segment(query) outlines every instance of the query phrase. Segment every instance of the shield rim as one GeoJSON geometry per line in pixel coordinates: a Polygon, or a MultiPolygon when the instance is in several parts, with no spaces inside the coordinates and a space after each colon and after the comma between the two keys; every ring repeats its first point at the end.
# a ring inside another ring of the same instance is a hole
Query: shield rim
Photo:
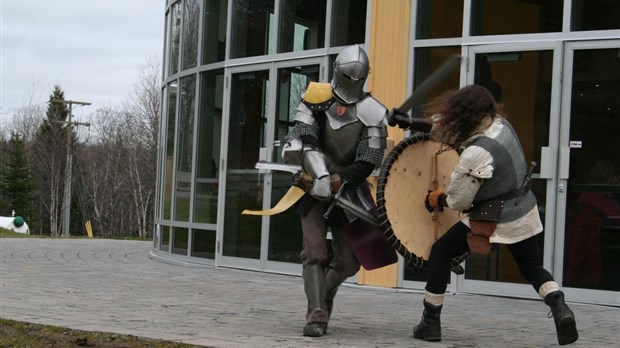
{"type": "Polygon", "coordinates": [[[384,233],[384,237],[388,242],[398,253],[404,257],[406,265],[421,269],[425,267],[428,261],[412,252],[406,248],[395,234],[390,222],[386,206],[385,188],[388,182],[389,173],[393,165],[406,148],[421,141],[425,141],[430,139],[428,133],[415,132],[402,140],[392,149],[386,157],[381,167],[379,174],[376,193],[377,198],[378,218],[384,233]]]}

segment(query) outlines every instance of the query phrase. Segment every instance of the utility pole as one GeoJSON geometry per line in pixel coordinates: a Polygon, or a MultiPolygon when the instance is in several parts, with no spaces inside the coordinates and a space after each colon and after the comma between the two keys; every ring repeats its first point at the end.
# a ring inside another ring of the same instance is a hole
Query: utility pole
{"type": "Polygon", "coordinates": [[[81,125],[90,126],[90,123],[72,122],[72,111],[73,105],[81,105],[79,106],[91,105],[91,103],[78,101],[53,99],[51,103],[58,103],[67,104],[69,109],[67,121],[57,121],[60,123],[67,123],[67,157],[65,178],[63,214],[63,218],[62,222],[63,228],[63,237],[69,237],[70,219],[71,196],[72,178],[72,126],[74,125],[78,126],[81,125]]]}

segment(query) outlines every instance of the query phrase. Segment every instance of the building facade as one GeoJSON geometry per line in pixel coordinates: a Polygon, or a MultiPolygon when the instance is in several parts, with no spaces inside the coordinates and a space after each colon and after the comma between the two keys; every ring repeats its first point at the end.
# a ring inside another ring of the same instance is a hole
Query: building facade
{"type": "MultiPolygon", "coordinates": [[[[271,207],[290,187],[290,173],[263,173],[253,167],[258,160],[281,161],[277,146],[291,126],[300,96],[310,81],[329,82],[333,58],[348,45],[361,44],[369,54],[372,69],[366,88],[388,108],[396,107],[449,55],[462,55],[463,65],[428,94],[427,98],[474,82],[488,88],[503,105],[522,142],[527,159],[536,162],[532,183],[545,229],[539,238],[544,266],[554,274],[571,300],[620,306],[620,242],[620,156],[615,150],[620,124],[620,3],[610,0],[240,0],[167,0],[162,91],[163,104],[158,161],[158,178],[153,255],[163,260],[300,275],[301,228],[294,210],[266,218],[239,214],[245,209],[259,210],[271,207]]],[[[499,246],[487,256],[470,258],[465,264],[465,275],[453,275],[448,291],[531,297],[537,296],[519,274],[506,248],[499,246]]],[[[352,282],[379,286],[422,289],[426,274],[406,268],[402,263],[370,272],[362,270],[352,282]]],[[[406,135],[398,129],[389,129],[389,139],[395,144],[406,135]]]]}

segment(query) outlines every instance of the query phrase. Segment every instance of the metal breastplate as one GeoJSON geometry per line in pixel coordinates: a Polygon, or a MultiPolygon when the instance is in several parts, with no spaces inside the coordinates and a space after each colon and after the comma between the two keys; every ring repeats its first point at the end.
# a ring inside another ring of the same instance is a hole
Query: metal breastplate
{"type": "Polygon", "coordinates": [[[342,106],[338,103],[334,103],[325,113],[325,118],[320,122],[319,141],[322,152],[327,156],[327,163],[330,173],[338,173],[345,167],[355,161],[359,138],[364,126],[358,119],[355,105],[342,106]]]}

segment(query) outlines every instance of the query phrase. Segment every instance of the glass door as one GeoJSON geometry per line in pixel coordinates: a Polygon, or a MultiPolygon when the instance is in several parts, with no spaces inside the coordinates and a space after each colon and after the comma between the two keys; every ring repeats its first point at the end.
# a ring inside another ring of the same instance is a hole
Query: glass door
{"type": "MultiPolygon", "coordinates": [[[[280,143],[292,127],[297,107],[301,100],[302,95],[310,82],[320,82],[321,65],[319,60],[306,60],[302,62],[297,61],[293,65],[289,62],[275,64],[275,114],[270,144],[274,146],[266,148],[267,157],[270,161],[282,163],[280,143]]],[[[268,231],[267,254],[266,268],[276,271],[297,274],[301,274],[301,262],[300,253],[302,245],[302,234],[299,216],[294,209],[288,209],[282,213],[265,218],[268,222],[266,227],[268,231]]],[[[265,193],[269,192],[264,202],[266,209],[276,204],[286,193],[291,186],[292,178],[291,173],[283,172],[273,172],[267,174],[265,193]]]]}
{"type": "Polygon", "coordinates": [[[556,237],[556,252],[555,273],[565,287],[572,288],[570,297],[576,300],[597,298],[603,303],[616,305],[620,304],[620,236],[620,156],[616,149],[620,123],[620,40],[609,40],[580,43],[568,43],[565,51],[564,74],[565,85],[562,96],[562,115],[567,119],[562,122],[562,135],[560,141],[560,180],[558,184],[558,231],[564,231],[556,237]]]}
{"type": "MultiPolygon", "coordinates": [[[[548,188],[554,186],[555,173],[547,174],[548,169],[555,168],[554,157],[541,155],[553,144],[557,143],[558,134],[557,127],[550,126],[558,123],[559,115],[558,111],[560,86],[559,79],[560,46],[552,43],[543,44],[505,45],[486,45],[469,47],[468,58],[467,84],[476,83],[489,89],[498,102],[502,104],[507,118],[511,123],[519,136],[528,162],[534,161],[539,165],[535,168],[531,187],[537,198],[541,218],[546,231],[538,235],[543,264],[548,270],[551,266],[551,252],[554,224],[555,192],[548,188]]],[[[536,296],[530,285],[522,277],[507,248],[501,244],[486,256],[473,256],[466,263],[466,273],[457,279],[457,289],[481,293],[513,295],[517,294],[528,297],[536,296]]]]}
{"type": "Polygon", "coordinates": [[[319,80],[323,58],[263,64],[230,69],[227,74],[227,88],[226,95],[227,115],[222,132],[227,135],[222,145],[222,165],[226,170],[220,193],[225,192],[221,200],[219,212],[222,223],[218,226],[217,265],[258,270],[267,270],[289,273],[300,273],[301,230],[297,214],[291,209],[274,216],[241,215],[244,209],[263,210],[275,205],[288,190],[291,184],[292,174],[285,172],[259,172],[254,165],[260,160],[282,162],[278,142],[283,139],[292,125],[297,106],[309,82],[319,80]]]}
{"type": "Polygon", "coordinates": [[[217,261],[219,265],[261,270],[262,221],[258,217],[240,214],[244,209],[261,210],[263,206],[264,184],[265,175],[260,173],[254,167],[259,158],[259,149],[266,146],[267,138],[267,125],[269,112],[270,64],[232,69],[226,73],[226,109],[223,132],[221,167],[225,168],[223,184],[224,188],[220,187],[220,192],[225,192],[220,200],[219,221],[223,221],[217,228],[223,230],[218,233],[216,245],[217,261]]]}

